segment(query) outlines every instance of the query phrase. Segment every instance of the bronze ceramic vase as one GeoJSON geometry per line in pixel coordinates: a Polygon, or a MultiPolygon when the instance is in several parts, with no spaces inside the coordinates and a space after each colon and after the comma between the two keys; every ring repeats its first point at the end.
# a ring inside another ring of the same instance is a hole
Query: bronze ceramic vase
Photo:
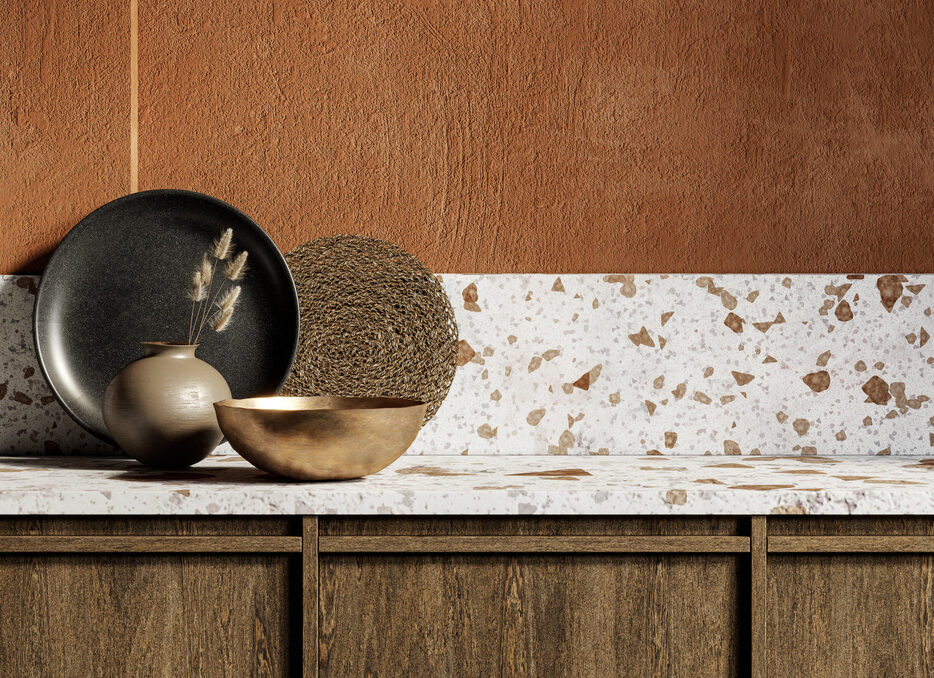
{"type": "Polygon", "coordinates": [[[124,367],[109,384],[103,398],[103,418],[109,432],[118,445],[130,456],[147,465],[157,468],[183,468],[201,461],[219,444],[223,436],[218,426],[213,403],[230,398],[231,393],[223,376],[207,363],[194,356],[197,345],[157,342],[142,342],[145,356],[124,367]]]}

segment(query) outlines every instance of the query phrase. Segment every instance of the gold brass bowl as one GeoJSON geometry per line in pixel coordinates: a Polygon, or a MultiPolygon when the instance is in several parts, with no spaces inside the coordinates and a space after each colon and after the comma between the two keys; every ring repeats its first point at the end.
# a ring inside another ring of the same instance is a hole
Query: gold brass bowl
{"type": "Polygon", "coordinates": [[[219,426],[235,450],[253,465],[270,473],[298,480],[326,480],[358,478],[381,470],[397,459],[415,440],[425,416],[427,403],[395,398],[360,398],[318,396],[314,397],[268,397],[224,400],[214,403],[219,426]]]}

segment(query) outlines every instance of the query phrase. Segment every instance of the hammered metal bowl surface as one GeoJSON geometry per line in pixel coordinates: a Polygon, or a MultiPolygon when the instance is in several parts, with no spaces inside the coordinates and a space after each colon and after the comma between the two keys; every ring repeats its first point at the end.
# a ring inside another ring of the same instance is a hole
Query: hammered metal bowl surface
{"type": "Polygon", "coordinates": [[[427,402],[397,398],[358,398],[316,396],[312,397],[270,397],[222,400],[214,404],[219,426],[234,449],[254,466],[273,474],[297,480],[332,480],[357,478],[380,471],[401,456],[416,438],[425,416],[427,402]]]}

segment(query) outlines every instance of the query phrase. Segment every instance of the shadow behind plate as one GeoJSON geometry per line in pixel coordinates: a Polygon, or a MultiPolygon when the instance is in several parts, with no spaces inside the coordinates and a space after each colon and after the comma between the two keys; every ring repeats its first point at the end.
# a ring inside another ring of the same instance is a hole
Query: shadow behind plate
{"type": "Polygon", "coordinates": [[[220,200],[189,191],[157,190],[128,195],[105,205],[83,219],[63,240],[50,260],[41,279],[34,310],[34,337],[39,363],[55,395],[69,414],[90,432],[111,443],[100,412],[103,393],[112,378],[128,363],[142,356],[139,341],[187,341],[191,303],[185,295],[193,269],[222,229],[233,228],[236,251],[249,250],[248,270],[233,321],[222,334],[205,329],[196,355],[218,369],[228,382],[234,399],[275,394],[288,376],[297,347],[299,324],[298,301],[291,275],[283,257],[267,234],[247,216],[220,200]]]}

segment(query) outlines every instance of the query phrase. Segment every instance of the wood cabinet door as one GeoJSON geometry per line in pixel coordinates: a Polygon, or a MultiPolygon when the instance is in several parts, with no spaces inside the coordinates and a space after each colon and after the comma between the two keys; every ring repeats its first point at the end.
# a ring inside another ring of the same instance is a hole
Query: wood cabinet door
{"type": "MultiPolygon", "coordinates": [[[[289,638],[296,607],[289,602],[291,556],[278,554],[4,554],[0,554],[0,675],[26,678],[233,677],[242,676],[283,677],[290,674],[289,638]]],[[[247,521],[201,521],[196,524],[186,520],[108,521],[58,519],[0,524],[0,534],[64,535],[81,534],[264,534],[278,531],[268,523],[251,524],[247,521]]]]}
{"type": "Polygon", "coordinates": [[[769,675],[774,678],[789,676],[819,676],[823,678],[917,678],[934,675],[934,556],[929,553],[907,553],[885,552],[888,536],[931,536],[934,522],[928,519],[882,519],[848,518],[770,521],[770,545],[774,536],[819,537],[812,553],[770,553],[768,568],[767,626],[769,675]],[[821,548],[840,548],[838,535],[850,540],[853,549],[872,548],[880,550],[873,553],[843,552],[816,552],[821,548]]]}
{"type": "Polygon", "coordinates": [[[319,674],[322,678],[353,676],[441,676],[452,677],[527,676],[719,677],[743,674],[744,625],[740,589],[748,567],[748,558],[737,554],[613,553],[509,553],[515,534],[633,533],[641,526],[689,534],[694,526],[660,521],[552,522],[542,519],[535,524],[518,521],[410,522],[324,525],[324,534],[408,534],[407,539],[443,534],[503,534],[498,553],[320,553],[319,674]]]}

